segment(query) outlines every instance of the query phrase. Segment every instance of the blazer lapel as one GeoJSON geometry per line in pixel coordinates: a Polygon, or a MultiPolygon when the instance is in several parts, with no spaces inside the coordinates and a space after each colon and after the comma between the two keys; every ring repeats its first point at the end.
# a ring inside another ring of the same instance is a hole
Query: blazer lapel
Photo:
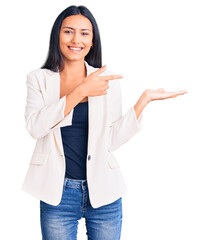
{"type": "MultiPolygon", "coordinates": [[[[51,77],[47,78],[46,85],[46,90],[47,94],[46,99],[46,103],[49,104],[53,103],[54,101],[58,101],[60,98],[60,76],[58,72],[54,72],[50,70],[48,70],[49,76],[51,77]]],[[[60,127],[70,125],[69,122],[69,117],[71,116],[67,115],[62,121],[59,128],[54,129],[53,133],[55,142],[58,150],[59,154],[64,155],[64,152],[62,142],[60,127]]],[[[96,102],[94,97],[88,97],[88,108],[89,124],[89,128],[91,128],[90,123],[95,124],[92,122],[94,118],[95,119],[97,111],[96,106],[98,102],[97,101],[96,102]]],[[[95,71],[96,71],[94,67],[91,66],[85,61],[84,60],[87,71],[87,76],[91,73],[95,71]]]]}

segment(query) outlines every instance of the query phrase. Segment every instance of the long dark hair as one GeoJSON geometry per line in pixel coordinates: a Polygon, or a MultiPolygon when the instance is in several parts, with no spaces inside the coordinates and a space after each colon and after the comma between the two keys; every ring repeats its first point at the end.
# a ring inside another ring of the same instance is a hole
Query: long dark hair
{"type": "Polygon", "coordinates": [[[85,57],[85,61],[90,65],[96,68],[101,68],[102,66],[102,62],[101,43],[99,31],[96,21],[92,14],[86,7],[81,5],[79,6],[72,5],[61,12],[58,16],[53,25],[50,36],[50,40],[48,54],[47,58],[45,62],[41,68],[45,68],[53,71],[56,72],[62,71],[64,66],[64,63],[61,51],[60,52],[59,41],[59,35],[61,26],[64,19],[69,16],[81,14],[89,19],[92,25],[93,31],[93,46],[85,57]]]}

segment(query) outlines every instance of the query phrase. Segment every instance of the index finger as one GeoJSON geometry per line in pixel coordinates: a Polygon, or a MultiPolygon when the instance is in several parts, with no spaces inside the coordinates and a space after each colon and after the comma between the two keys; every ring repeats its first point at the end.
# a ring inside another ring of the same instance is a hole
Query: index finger
{"type": "Polygon", "coordinates": [[[103,79],[101,80],[113,80],[123,78],[123,76],[121,75],[107,75],[105,76],[98,76],[103,79]]]}

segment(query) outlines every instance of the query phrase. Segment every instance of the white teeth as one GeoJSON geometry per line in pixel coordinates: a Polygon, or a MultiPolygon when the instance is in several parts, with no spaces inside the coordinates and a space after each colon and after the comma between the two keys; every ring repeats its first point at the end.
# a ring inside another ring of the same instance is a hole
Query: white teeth
{"type": "Polygon", "coordinates": [[[79,51],[80,50],[83,48],[79,48],[69,47],[70,49],[79,51]]]}

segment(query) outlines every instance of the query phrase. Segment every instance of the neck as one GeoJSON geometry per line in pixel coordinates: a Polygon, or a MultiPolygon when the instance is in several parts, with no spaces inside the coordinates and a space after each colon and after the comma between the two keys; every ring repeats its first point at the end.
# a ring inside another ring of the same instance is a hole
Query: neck
{"type": "Polygon", "coordinates": [[[82,60],[75,61],[71,60],[72,61],[65,61],[64,63],[64,67],[63,71],[60,72],[61,75],[65,78],[72,78],[85,77],[86,75],[86,70],[85,66],[84,59],[80,59],[82,60]]]}

